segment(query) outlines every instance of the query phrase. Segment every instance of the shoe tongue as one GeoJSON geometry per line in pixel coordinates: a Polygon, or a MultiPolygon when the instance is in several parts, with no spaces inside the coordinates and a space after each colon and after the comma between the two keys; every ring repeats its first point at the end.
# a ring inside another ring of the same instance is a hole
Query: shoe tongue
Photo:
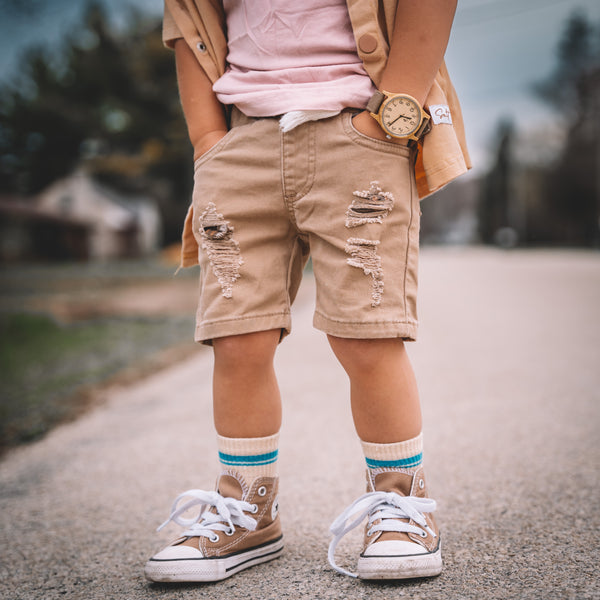
{"type": "Polygon", "coordinates": [[[233,476],[226,474],[222,474],[219,479],[217,489],[218,493],[222,496],[236,499],[241,500],[243,496],[243,491],[242,484],[233,476]]]}
{"type": "Polygon", "coordinates": [[[413,475],[394,471],[385,471],[376,475],[374,481],[374,486],[376,491],[395,492],[403,496],[409,496],[412,488],[413,475]]]}

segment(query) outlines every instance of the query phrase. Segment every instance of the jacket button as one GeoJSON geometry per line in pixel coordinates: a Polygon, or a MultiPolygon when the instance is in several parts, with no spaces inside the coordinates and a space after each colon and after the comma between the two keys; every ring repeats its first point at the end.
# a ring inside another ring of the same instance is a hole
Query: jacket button
{"type": "Polygon", "coordinates": [[[359,50],[367,54],[374,52],[377,48],[378,45],[377,40],[373,35],[369,34],[364,34],[366,35],[361,36],[359,40],[358,47],[359,45],[359,50]]]}

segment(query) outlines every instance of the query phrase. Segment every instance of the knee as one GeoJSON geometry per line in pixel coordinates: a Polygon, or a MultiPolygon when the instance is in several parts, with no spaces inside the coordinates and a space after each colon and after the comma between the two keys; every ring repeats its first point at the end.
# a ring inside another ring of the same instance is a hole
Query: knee
{"type": "Polygon", "coordinates": [[[328,335],[328,339],[331,347],[334,353],[348,374],[364,374],[375,370],[381,362],[384,356],[388,356],[390,352],[404,352],[404,344],[402,340],[398,338],[366,339],[341,338],[328,335]]]}
{"type": "Polygon", "coordinates": [[[271,364],[280,338],[280,329],[223,337],[214,339],[213,344],[215,359],[215,365],[220,367],[241,369],[248,368],[258,368],[267,364],[271,364]]]}

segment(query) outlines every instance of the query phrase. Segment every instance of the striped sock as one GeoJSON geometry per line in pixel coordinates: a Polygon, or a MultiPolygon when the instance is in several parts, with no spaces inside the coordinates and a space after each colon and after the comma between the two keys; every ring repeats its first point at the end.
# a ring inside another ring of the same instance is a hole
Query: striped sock
{"type": "Polygon", "coordinates": [[[217,434],[217,441],[219,458],[223,471],[234,471],[242,475],[247,484],[251,485],[256,477],[275,477],[277,473],[277,466],[279,433],[270,436],[259,438],[226,438],[217,434]]]}
{"type": "Polygon", "coordinates": [[[385,444],[372,443],[361,441],[362,446],[368,468],[372,470],[375,469],[382,469],[401,468],[405,470],[413,471],[422,464],[423,444],[423,436],[421,432],[417,437],[401,442],[385,444]]]}

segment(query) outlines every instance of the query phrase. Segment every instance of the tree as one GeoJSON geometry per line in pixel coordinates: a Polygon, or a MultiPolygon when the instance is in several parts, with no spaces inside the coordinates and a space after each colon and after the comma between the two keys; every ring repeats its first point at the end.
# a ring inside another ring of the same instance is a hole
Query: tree
{"type": "Polygon", "coordinates": [[[512,121],[507,119],[500,121],[497,130],[497,153],[494,165],[482,182],[478,213],[479,233],[481,241],[485,243],[505,243],[510,246],[509,241],[503,242],[502,232],[508,232],[513,224],[510,219],[511,213],[510,209],[511,197],[511,182],[514,172],[512,149],[514,143],[515,129],[512,121]]]}
{"type": "Polygon", "coordinates": [[[558,234],[563,241],[571,244],[600,245],[600,233],[598,223],[600,215],[600,105],[600,27],[594,27],[583,14],[576,12],[568,20],[557,51],[557,64],[553,73],[536,87],[537,94],[556,109],[565,122],[567,138],[563,152],[548,174],[548,188],[549,208],[554,214],[554,218],[559,228],[558,234]]]}
{"type": "Polygon", "coordinates": [[[23,56],[21,75],[0,88],[0,193],[34,194],[53,181],[70,173],[78,166],[83,166],[96,177],[125,192],[150,195],[156,199],[163,211],[166,241],[178,239],[191,192],[191,151],[179,102],[172,54],[162,46],[160,23],[148,21],[141,13],[133,13],[125,30],[119,34],[111,31],[102,6],[93,2],[88,7],[80,33],[65,40],[57,62],[45,48],[32,48],[23,56]]]}

